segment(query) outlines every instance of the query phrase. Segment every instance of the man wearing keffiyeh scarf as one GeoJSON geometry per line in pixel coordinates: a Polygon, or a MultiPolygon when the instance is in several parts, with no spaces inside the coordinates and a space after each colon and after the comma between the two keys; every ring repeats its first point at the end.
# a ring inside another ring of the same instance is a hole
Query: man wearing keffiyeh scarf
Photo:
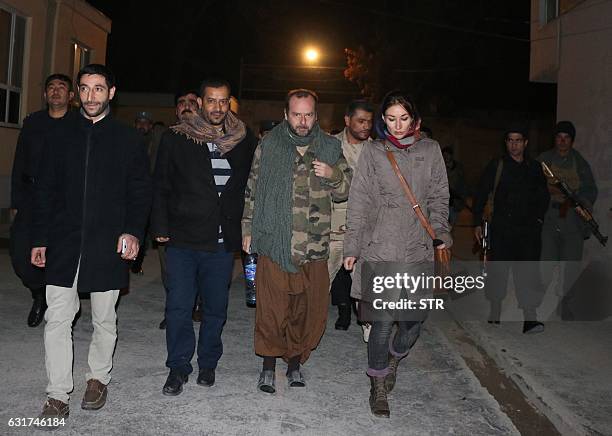
{"type": "Polygon", "coordinates": [[[170,128],[175,132],[184,135],[198,144],[214,143],[223,156],[231,150],[246,136],[246,126],[230,109],[229,86],[221,82],[219,87],[213,86],[207,86],[202,89],[203,98],[198,98],[198,104],[201,108],[201,113],[182,117],[181,122],[170,128]]]}
{"type": "MultiPolygon", "coordinates": [[[[202,114],[195,114],[192,116],[186,117],[178,124],[171,127],[173,131],[186,136],[190,139],[199,144],[208,143],[214,143],[223,156],[234,148],[246,135],[246,125],[231,111],[227,111],[225,116],[221,124],[213,124],[214,116],[204,111],[204,107],[202,114]]],[[[217,103],[209,103],[208,107],[216,105],[221,109],[223,106],[217,103]]]]}
{"type": "Polygon", "coordinates": [[[223,351],[221,335],[227,316],[228,292],[233,266],[234,253],[241,249],[240,221],[244,202],[244,192],[256,143],[254,135],[230,110],[230,85],[222,80],[206,80],[201,87],[201,97],[196,98],[200,110],[180,116],[180,122],[164,134],[158,152],[154,180],[154,203],[151,221],[152,232],[157,242],[166,244],[166,339],[168,356],[165,365],[171,370],[162,391],[164,395],[179,395],[192,369],[191,358],[196,350],[196,341],[192,321],[192,309],[197,294],[201,299],[201,321],[197,346],[197,359],[199,370],[197,385],[212,386],[215,382],[215,369],[223,351]]]}

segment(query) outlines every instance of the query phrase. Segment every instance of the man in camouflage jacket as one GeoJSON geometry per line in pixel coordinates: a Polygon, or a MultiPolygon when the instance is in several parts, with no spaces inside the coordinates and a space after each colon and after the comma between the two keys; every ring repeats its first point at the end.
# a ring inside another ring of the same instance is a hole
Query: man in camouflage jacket
{"type": "Polygon", "coordinates": [[[263,368],[258,384],[260,390],[270,393],[275,392],[274,370],[277,356],[288,362],[287,375],[290,387],[303,387],[305,383],[300,368],[320,341],[325,328],[329,301],[329,278],[327,269],[332,201],[347,200],[352,172],[342,154],[340,142],[322,131],[317,122],[316,106],[317,96],[310,90],[293,90],[286,98],[285,121],[273,129],[262,141],[256,151],[247,186],[242,224],[243,248],[246,252],[255,252],[259,254],[256,278],[257,302],[255,329],[255,352],[264,357],[263,368]]]}

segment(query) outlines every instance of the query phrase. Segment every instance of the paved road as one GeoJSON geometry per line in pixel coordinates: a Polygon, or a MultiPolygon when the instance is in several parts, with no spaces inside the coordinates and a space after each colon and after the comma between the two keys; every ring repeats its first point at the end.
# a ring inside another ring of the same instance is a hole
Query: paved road
{"type": "MultiPolygon", "coordinates": [[[[283,366],[279,365],[277,375],[278,393],[272,396],[256,391],[256,381],[261,362],[254,354],[252,344],[254,311],[245,306],[243,300],[243,284],[239,279],[232,284],[228,321],[224,334],[225,351],[217,371],[217,384],[211,388],[199,387],[192,376],[180,397],[165,397],[160,393],[167,374],[165,366],[165,335],[157,326],[162,316],[164,301],[157,266],[156,251],[150,251],[145,263],[145,276],[134,278],[131,293],[122,299],[119,309],[119,337],[107,405],[98,412],[82,411],[79,406],[84,391],[87,348],[91,332],[89,300],[82,300],[82,315],[74,330],[75,350],[74,376],[75,382],[70,419],[66,427],[57,432],[66,435],[193,435],[262,434],[405,435],[454,434],[467,435],[518,434],[517,430],[496,401],[479,382],[441,330],[434,324],[427,325],[419,342],[400,367],[397,385],[390,398],[392,414],[389,420],[375,418],[370,414],[368,402],[369,381],[366,375],[366,348],[356,324],[345,333],[333,329],[334,313],[331,309],[326,334],[304,369],[308,384],[305,389],[287,389],[283,366]]],[[[1,367],[0,434],[32,434],[34,429],[8,428],[9,417],[36,417],[45,399],[46,378],[41,326],[35,329],[26,327],[25,320],[30,303],[29,296],[12,273],[6,250],[0,250],[0,333],[1,367]]]]}

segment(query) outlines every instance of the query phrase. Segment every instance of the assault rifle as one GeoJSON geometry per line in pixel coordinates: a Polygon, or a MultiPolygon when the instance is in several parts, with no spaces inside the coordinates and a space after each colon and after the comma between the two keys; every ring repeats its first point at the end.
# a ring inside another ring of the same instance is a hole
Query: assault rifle
{"type": "Polygon", "coordinates": [[[608,237],[601,234],[599,230],[599,226],[592,214],[588,209],[572,190],[569,187],[566,182],[556,177],[549,167],[543,162],[541,163],[545,175],[551,179],[553,183],[564,195],[581,218],[589,227],[592,233],[603,246],[607,244],[608,237]]]}
{"type": "Polygon", "coordinates": [[[473,254],[479,253],[479,258],[482,262],[481,275],[486,278],[487,274],[487,267],[488,263],[491,259],[491,246],[490,225],[489,221],[485,218],[484,218],[480,227],[482,231],[481,239],[475,241],[472,250],[473,254]]]}

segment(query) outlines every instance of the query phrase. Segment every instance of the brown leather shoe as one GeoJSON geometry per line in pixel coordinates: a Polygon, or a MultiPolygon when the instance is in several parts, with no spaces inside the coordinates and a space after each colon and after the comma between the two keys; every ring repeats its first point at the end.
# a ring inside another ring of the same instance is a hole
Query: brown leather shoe
{"type": "Polygon", "coordinates": [[[97,410],[103,407],[105,404],[107,396],[107,385],[105,385],[96,379],[91,379],[87,381],[87,387],[81,404],[81,408],[85,410],[97,410]]]}
{"type": "Polygon", "coordinates": [[[40,427],[46,429],[51,430],[59,428],[60,426],[64,426],[69,415],[69,405],[59,400],[52,398],[48,398],[43,407],[42,413],[39,416],[41,423],[40,427]]]}

